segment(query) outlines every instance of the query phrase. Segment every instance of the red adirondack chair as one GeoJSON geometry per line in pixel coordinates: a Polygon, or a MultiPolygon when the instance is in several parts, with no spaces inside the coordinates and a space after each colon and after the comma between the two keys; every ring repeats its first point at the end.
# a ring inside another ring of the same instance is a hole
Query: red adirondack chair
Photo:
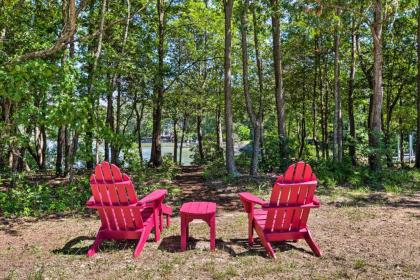
{"type": "Polygon", "coordinates": [[[271,257],[276,258],[275,253],[270,242],[277,241],[291,240],[296,241],[304,238],[316,256],[321,256],[321,252],[318,246],[312,237],[307,225],[308,216],[311,208],[316,208],[320,207],[319,199],[314,194],[317,184],[316,177],[309,165],[301,161],[288,167],[284,175],[278,177],[273,187],[269,203],[247,192],[240,193],[240,198],[248,215],[249,221],[249,236],[248,243],[252,246],[254,241],[253,235],[254,228],[263,245],[271,257]],[[255,204],[260,205],[262,208],[254,208],[255,204]]]}
{"type": "Polygon", "coordinates": [[[141,252],[153,228],[155,232],[155,241],[159,241],[161,232],[163,228],[163,224],[164,206],[167,217],[167,224],[169,224],[169,213],[172,212],[170,208],[162,203],[168,191],[162,189],[154,191],[140,200],[137,199],[134,186],[128,175],[122,174],[120,170],[116,165],[103,162],[95,167],[95,172],[90,179],[91,190],[93,195],[87,202],[87,207],[97,209],[101,222],[101,226],[97,234],[94,242],[88,251],[87,256],[93,256],[103,240],[139,239],[134,252],[134,257],[137,257],[141,252]]]}

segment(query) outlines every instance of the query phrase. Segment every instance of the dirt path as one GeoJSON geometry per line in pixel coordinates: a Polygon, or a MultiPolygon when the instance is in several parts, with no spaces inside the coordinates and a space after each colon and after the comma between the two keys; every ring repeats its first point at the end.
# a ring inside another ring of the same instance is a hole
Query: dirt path
{"type": "Polygon", "coordinates": [[[216,202],[219,210],[233,211],[238,210],[242,207],[241,206],[238,195],[238,187],[217,187],[217,185],[210,185],[206,183],[203,177],[203,169],[199,166],[182,166],[182,173],[175,178],[174,183],[181,189],[181,193],[178,197],[179,206],[180,204],[190,201],[207,201],[216,202]]]}

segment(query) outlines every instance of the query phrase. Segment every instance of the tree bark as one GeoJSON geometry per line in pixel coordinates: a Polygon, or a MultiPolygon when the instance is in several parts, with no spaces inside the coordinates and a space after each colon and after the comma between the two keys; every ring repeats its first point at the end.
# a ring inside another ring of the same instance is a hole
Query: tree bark
{"type": "MultiPolygon", "coordinates": [[[[109,128],[110,132],[118,134],[118,132],[116,132],[113,103],[113,94],[115,90],[120,84],[120,75],[119,71],[120,65],[120,61],[117,61],[115,66],[114,66],[116,70],[111,79],[111,87],[107,95],[107,111],[106,122],[109,128]]],[[[118,161],[119,153],[119,148],[118,143],[108,143],[108,139],[105,139],[105,160],[109,160],[109,157],[114,164],[118,161]],[[109,148],[111,148],[111,154],[110,156],[109,148]],[[113,155],[113,153],[118,153],[118,155],[113,155]]],[[[125,57],[125,48],[128,36],[128,32],[130,23],[131,13],[131,4],[130,0],[126,0],[127,4],[127,11],[126,22],[123,35],[121,49],[121,57],[125,57]]],[[[117,116],[121,109],[117,103],[117,116]]],[[[119,116],[116,117],[118,123],[119,116]]]]}
{"type": "MultiPolygon", "coordinates": [[[[335,25],[334,38],[334,54],[335,52],[334,61],[334,101],[335,105],[334,114],[334,128],[333,132],[334,136],[333,143],[333,160],[335,161],[342,162],[342,123],[341,102],[340,79],[340,58],[339,54],[340,42],[340,37],[339,30],[340,26],[339,22],[335,25]]],[[[339,17],[341,12],[338,8],[335,14],[339,17]]]]}
{"type": "Polygon", "coordinates": [[[186,131],[188,122],[188,116],[185,114],[184,114],[182,127],[181,136],[180,148],[179,155],[179,165],[183,164],[182,163],[182,157],[183,147],[185,131],[186,131]]]}
{"type": "Polygon", "coordinates": [[[86,133],[85,144],[86,148],[85,150],[87,158],[86,165],[87,169],[93,169],[94,156],[93,153],[93,133],[92,129],[95,125],[94,120],[94,113],[96,100],[94,92],[94,80],[95,74],[98,64],[102,48],[103,35],[105,18],[107,4],[107,0],[103,0],[102,3],[100,21],[100,28],[99,26],[100,33],[98,39],[97,47],[94,53],[94,60],[93,64],[89,68],[89,77],[87,93],[88,93],[88,97],[91,103],[91,107],[89,112],[88,119],[89,127],[86,133]]]}
{"type": "MultiPolygon", "coordinates": [[[[264,86],[263,71],[263,67],[262,60],[260,56],[260,51],[258,35],[259,28],[257,22],[257,18],[255,6],[254,4],[252,9],[253,17],[253,24],[254,38],[255,56],[257,68],[258,81],[259,91],[259,110],[258,117],[260,124],[260,131],[259,129],[260,137],[260,148],[261,160],[264,161],[264,136],[264,110],[263,106],[264,86]]],[[[255,139],[252,140],[255,141],[255,139]]]]}
{"type": "Polygon", "coordinates": [[[57,137],[57,143],[56,162],[56,175],[58,176],[62,175],[63,170],[62,169],[63,155],[63,151],[65,144],[65,138],[66,134],[65,131],[66,129],[64,125],[61,125],[58,130],[57,137]]]}
{"type": "Polygon", "coordinates": [[[205,161],[204,160],[203,143],[203,138],[201,129],[202,119],[201,113],[197,113],[200,115],[197,115],[196,120],[196,129],[198,145],[199,154],[201,162],[205,161]]]}
{"type": "Polygon", "coordinates": [[[417,21],[418,19],[417,25],[418,23],[417,34],[417,122],[416,153],[416,158],[415,167],[420,168],[420,0],[418,2],[417,21]]]}
{"type": "Polygon", "coordinates": [[[319,145],[317,135],[318,134],[317,129],[317,102],[316,104],[317,98],[317,86],[318,78],[319,74],[318,71],[320,67],[320,63],[319,46],[318,47],[319,42],[319,38],[317,35],[315,39],[314,52],[314,83],[313,87],[312,106],[312,116],[313,120],[312,125],[312,134],[313,142],[315,146],[316,156],[318,161],[320,158],[319,149],[319,145]]]}
{"type": "Polygon", "coordinates": [[[164,34],[165,30],[164,21],[165,14],[164,4],[164,0],[157,0],[156,5],[158,13],[158,53],[158,66],[156,78],[156,92],[153,99],[153,119],[152,142],[150,164],[155,167],[160,166],[162,162],[161,151],[161,128],[162,110],[163,102],[164,80],[164,34]]]}
{"type": "Polygon", "coordinates": [[[288,151],[286,138],[285,119],[284,91],[283,88],[282,61],[281,51],[280,32],[280,5],[279,0],[271,0],[271,6],[273,10],[271,18],[272,22],[273,53],[274,64],[275,86],[276,109],[277,113],[277,118],[278,134],[280,146],[280,153],[282,158],[288,158],[288,151]]]}
{"type": "Polygon", "coordinates": [[[382,52],[382,26],[383,22],[382,15],[382,0],[376,0],[374,10],[374,22],[371,27],[374,49],[373,47],[374,61],[374,87],[372,99],[372,113],[369,122],[369,145],[372,151],[369,156],[369,163],[371,171],[377,171],[381,169],[381,152],[380,154],[381,143],[382,125],[381,121],[383,97],[382,78],[382,65],[383,61],[382,52]]]}
{"type": "Polygon", "coordinates": [[[356,155],[356,146],[355,148],[356,138],[355,123],[353,107],[353,98],[356,67],[356,62],[355,64],[356,56],[355,58],[356,52],[356,36],[354,22],[355,20],[352,16],[351,44],[351,53],[350,70],[348,86],[348,107],[349,127],[350,133],[349,154],[353,166],[357,166],[356,155]]]}
{"type": "Polygon", "coordinates": [[[237,172],[234,160],[234,150],[233,127],[232,97],[231,81],[232,83],[231,64],[232,36],[231,25],[231,21],[233,6],[233,0],[224,0],[225,26],[225,34],[224,65],[224,82],[225,104],[225,118],[226,140],[226,164],[227,170],[229,174],[236,175],[237,172]]]}
{"type": "Polygon", "coordinates": [[[137,136],[138,152],[140,160],[140,165],[143,166],[143,160],[142,145],[141,126],[142,121],[144,112],[144,108],[145,106],[143,101],[141,104],[140,113],[137,106],[137,104],[135,104],[136,122],[136,132],[137,136]]]}
{"type": "Polygon", "coordinates": [[[174,140],[173,155],[173,162],[176,163],[177,163],[178,156],[177,158],[178,152],[178,139],[177,126],[178,120],[179,119],[175,118],[173,120],[173,131],[174,137],[173,142],[174,140]]]}
{"type": "MultiPolygon", "coordinates": [[[[261,119],[259,113],[258,119],[253,107],[252,100],[249,91],[248,61],[248,44],[247,40],[248,24],[248,18],[249,0],[244,0],[242,9],[241,22],[241,43],[242,53],[243,75],[242,74],[243,82],[243,88],[245,100],[245,104],[250,121],[252,125],[253,145],[250,170],[250,176],[256,176],[258,169],[258,164],[260,152],[260,137],[261,119]]],[[[259,41],[254,33],[254,41],[259,41]]],[[[257,66],[259,63],[257,58],[257,60],[257,66]]],[[[256,20],[254,16],[254,21],[256,20]]],[[[260,108],[261,111],[261,105],[260,108]]]]}

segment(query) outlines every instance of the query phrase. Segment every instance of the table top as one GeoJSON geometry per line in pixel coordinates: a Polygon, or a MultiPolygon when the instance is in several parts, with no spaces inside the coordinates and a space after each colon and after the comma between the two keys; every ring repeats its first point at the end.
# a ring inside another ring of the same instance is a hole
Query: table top
{"type": "Polygon", "coordinates": [[[180,210],[181,214],[194,214],[199,215],[208,214],[212,214],[216,212],[216,203],[212,202],[206,202],[202,201],[200,202],[188,202],[183,204],[180,210]]]}

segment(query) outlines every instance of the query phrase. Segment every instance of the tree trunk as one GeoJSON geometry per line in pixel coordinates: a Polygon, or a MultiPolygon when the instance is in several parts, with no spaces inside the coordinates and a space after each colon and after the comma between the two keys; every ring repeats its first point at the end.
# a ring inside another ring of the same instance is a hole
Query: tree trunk
{"type": "MultiPolygon", "coordinates": [[[[303,94],[302,99],[300,102],[302,104],[302,108],[300,124],[301,127],[300,132],[300,145],[298,157],[300,159],[302,159],[303,152],[305,147],[306,133],[306,120],[305,116],[306,108],[305,104],[306,100],[306,88],[305,81],[302,82],[303,87],[302,94],[303,94]]],[[[297,120],[297,124],[299,125],[299,120],[297,120]]]]}
{"type": "Polygon", "coordinates": [[[251,97],[249,91],[248,63],[248,44],[247,40],[248,24],[248,16],[247,18],[249,4],[249,0],[244,0],[242,9],[241,22],[241,44],[242,52],[243,74],[242,76],[243,80],[243,87],[246,107],[249,118],[252,125],[253,145],[252,155],[251,159],[250,174],[252,176],[256,176],[258,169],[258,160],[260,152],[260,129],[261,125],[255,113],[253,106],[251,97]]]}
{"type": "Polygon", "coordinates": [[[140,160],[140,165],[143,166],[143,161],[142,144],[141,129],[141,125],[143,117],[144,111],[144,102],[142,102],[140,112],[139,111],[137,105],[138,104],[135,104],[136,122],[137,143],[138,145],[138,152],[140,160]]]}
{"type": "Polygon", "coordinates": [[[381,151],[380,153],[381,143],[382,125],[381,121],[383,97],[382,78],[382,64],[383,60],[382,53],[382,0],[376,0],[374,10],[374,22],[371,28],[374,47],[373,49],[374,53],[374,87],[371,105],[372,105],[372,113],[369,122],[369,145],[372,151],[369,156],[369,163],[371,171],[376,171],[381,169],[381,151]]]}
{"type": "Polygon", "coordinates": [[[224,65],[224,82],[225,104],[225,117],[226,139],[226,165],[228,173],[236,176],[237,172],[234,160],[234,150],[233,127],[232,97],[231,81],[232,83],[231,64],[232,35],[231,26],[231,21],[233,6],[233,0],[224,0],[225,26],[225,34],[224,65]]]}
{"type": "MultiPolygon", "coordinates": [[[[107,107],[106,124],[107,124],[110,131],[108,132],[113,133],[114,131],[114,119],[113,114],[114,116],[113,107],[113,94],[112,89],[107,95],[107,107]]],[[[104,143],[105,151],[104,155],[105,157],[105,161],[109,162],[111,157],[110,152],[110,147],[109,140],[105,139],[105,145],[104,143]]]]}
{"type": "Polygon", "coordinates": [[[180,146],[179,159],[179,165],[183,164],[182,163],[182,155],[184,139],[185,132],[187,128],[188,120],[188,118],[186,114],[184,114],[182,127],[181,138],[180,146]]]}
{"type": "MultiPolygon", "coordinates": [[[[107,111],[106,122],[109,128],[111,133],[116,133],[118,136],[118,132],[114,131],[116,130],[114,122],[113,94],[116,88],[116,87],[120,86],[120,74],[119,70],[120,66],[120,61],[117,61],[115,67],[116,70],[111,79],[111,87],[107,95],[107,111]]],[[[112,145],[109,145],[108,140],[105,140],[105,160],[109,161],[110,157],[113,163],[117,163],[119,155],[119,143],[109,143],[112,145]],[[110,156],[109,148],[111,148],[111,154],[110,156]],[[118,154],[112,154],[116,152],[118,154]]],[[[121,57],[125,57],[125,48],[128,36],[128,32],[130,23],[131,8],[131,4],[130,0],[126,0],[127,4],[127,13],[125,26],[122,40],[121,53],[121,57]]],[[[121,110],[120,105],[117,101],[117,127],[119,124],[119,114],[121,110]]]]}
{"type": "Polygon", "coordinates": [[[202,117],[199,112],[199,114],[196,118],[196,131],[197,135],[198,147],[200,159],[201,162],[205,161],[204,160],[203,143],[203,139],[201,129],[202,117]]]}
{"type": "MultiPolygon", "coordinates": [[[[334,128],[333,135],[334,133],[333,146],[333,160],[335,161],[342,162],[342,122],[341,103],[340,80],[340,59],[339,55],[340,41],[340,37],[339,30],[340,26],[339,22],[335,25],[334,40],[334,54],[335,52],[334,61],[334,101],[335,105],[334,114],[334,128]]],[[[335,14],[339,17],[341,12],[338,8],[335,14]]]]}
{"type": "MultiPolygon", "coordinates": [[[[105,17],[107,5],[107,0],[103,0],[102,3],[100,21],[99,33],[97,47],[94,54],[94,63],[89,67],[88,90],[87,88],[88,97],[91,103],[91,106],[88,117],[88,129],[86,133],[85,142],[85,152],[87,157],[86,166],[89,169],[93,169],[94,156],[93,155],[93,130],[92,130],[95,125],[94,120],[94,114],[96,99],[94,92],[94,86],[95,74],[101,53],[103,37],[104,29],[105,17]]],[[[93,11],[93,3],[90,10],[93,11]]]]}
{"type": "Polygon", "coordinates": [[[415,167],[420,168],[420,0],[418,2],[417,21],[418,19],[417,38],[417,128],[416,147],[416,158],[415,167]]]}
{"type": "Polygon", "coordinates": [[[57,143],[56,162],[56,175],[58,176],[62,175],[63,150],[65,145],[65,138],[66,134],[65,131],[66,129],[64,125],[61,125],[58,130],[57,137],[57,143]]]}
{"type": "Polygon", "coordinates": [[[328,58],[324,57],[325,61],[324,62],[325,67],[324,72],[324,76],[326,80],[324,84],[325,91],[324,102],[325,106],[324,115],[323,129],[324,127],[323,136],[324,141],[325,159],[329,160],[330,156],[329,149],[329,136],[328,125],[330,112],[329,111],[329,93],[330,91],[328,83],[329,83],[328,78],[328,58]]]}
{"type": "Polygon", "coordinates": [[[223,134],[222,130],[221,111],[221,106],[219,103],[217,108],[216,115],[216,130],[217,146],[220,153],[222,154],[223,148],[223,134]]]}
{"type": "MultiPolygon", "coordinates": [[[[257,123],[260,126],[253,132],[259,134],[259,137],[253,136],[253,143],[259,143],[259,152],[257,148],[253,149],[253,157],[258,157],[261,153],[261,160],[264,160],[263,129],[263,117],[264,113],[263,102],[264,88],[263,69],[262,60],[260,56],[260,51],[258,35],[259,28],[257,22],[257,17],[255,9],[255,4],[252,9],[253,17],[254,42],[255,52],[255,57],[257,68],[258,81],[259,91],[259,110],[257,118],[257,123]]],[[[251,170],[257,170],[258,166],[258,162],[255,162],[255,168],[251,163],[251,170]]]]}
{"type": "Polygon", "coordinates": [[[162,110],[163,102],[164,80],[164,31],[164,11],[165,13],[164,4],[164,0],[158,0],[156,5],[158,13],[158,21],[159,19],[158,28],[158,66],[156,78],[156,91],[155,95],[153,99],[153,119],[152,142],[150,164],[155,167],[160,166],[162,162],[161,151],[161,128],[162,110]]]}
{"type": "MultiPolygon", "coordinates": [[[[117,78],[117,95],[116,106],[115,129],[115,134],[119,136],[121,124],[121,86],[119,80],[119,78],[117,78]]],[[[111,146],[111,162],[114,164],[118,165],[120,150],[120,143],[112,143],[111,146]]]]}
{"type": "Polygon", "coordinates": [[[274,62],[275,88],[276,108],[277,114],[277,118],[278,134],[280,146],[280,153],[282,158],[288,158],[288,151],[286,138],[285,121],[284,91],[283,88],[282,63],[281,49],[280,34],[280,5],[279,0],[271,0],[271,6],[273,10],[271,18],[272,22],[273,55],[274,62]]]}
{"type": "Polygon", "coordinates": [[[177,163],[178,156],[177,158],[178,152],[178,141],[177,126],[178,120],[179,119],[175,118],[173,120],[173,131],[174,137],[173,142],[174,140],[173,155],[173,162],[176,163],[177,163]]]}
{"type": "Polygon", "coordinates": [[[356,58],[355,59],[356,47],[356,36],[354,24],[355,19],[353,17],[352,20],[351,43],[351,53],[350,72],[349,76],[348,95],[348,107],[349,125],[350,133],[349,154],[353,166],[356,166],[357,163],[356,158],[356,146],[355,148],[356,138],[355,123],[353,107],[353,98],[354,88],[355,74],[356,66],[355,62],[356,58]]]}
{"type": "Polygon", "coordinates": [[[317,103],[316,105],[317,97],[317,88],[319,64],[320,64],[319,59],[320,59],[319,54],[319,49],[318,44],[319,38],[317,35],[315,39],[314,52],[315,59],[314,64],[314,83],[313,87],[312,106],[312,116],[313,120],[312,125],[312,134],[313,142],[315,146],[316,156],[318,161],[320,159],[319,148],[317,137],[318,132],[317,131],[317,103]]]}

